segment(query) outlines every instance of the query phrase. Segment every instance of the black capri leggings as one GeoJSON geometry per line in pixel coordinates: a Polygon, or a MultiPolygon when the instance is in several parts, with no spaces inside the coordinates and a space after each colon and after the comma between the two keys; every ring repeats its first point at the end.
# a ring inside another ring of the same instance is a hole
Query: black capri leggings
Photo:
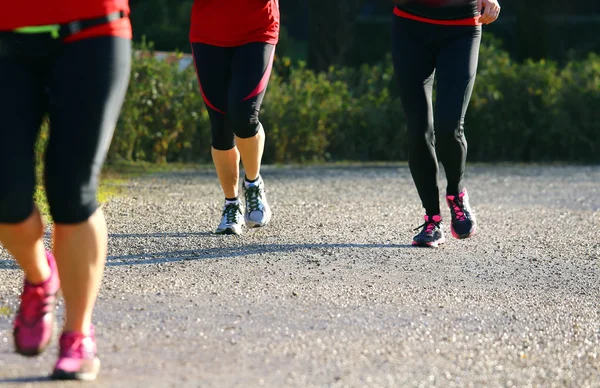
{"type": "Polygon", "coordinates": [[[409,167],[423,205],[428,215],[440,214],[438,179],[438,156],[444,167],[448,183],[446,191],[446,195],[456,195],[463,190],[463,181],[467,151],[467,144],[464,134],[464,119],[475,80],[481,36],[481,26],[455,26],[431,24],[395,16],[393,24],[393,61],[401,99],[407,119],[409,147],[409,167]],[[434,73],[437,80],[435,110],[432,101],[434,73]]]}
{"type": "Polygon", "coordinates": [[[192,43],[193,54],[200,88],[211,119],[212,139],[212,147],[218,150],[229,150],[235,146],[235,136],[242,138],[249,138],[255,136],[261,127],[259,120],[260,107],[264,97],[272,69],[275,46],[271,44],[255,42],[236,47],[220,47],[199,43],[192,43]]]}
{"type": "Polygon", "coordinates": [[[48,114],[51,128],[45,159],[44,181],[51,214],[55,223],[72,224],[86,221],[97,209],[97,190],[99,175],[112,137],[128,84],[131,62],[131,44],[129,40],[115,37],[101,37],[66,43],[51,38],[49,34],[30,35],[0,32],[0,223],[16,223],[24,221],[33,212],[33,195],[35,188],[35,166],[34,147],[43,117],[48,114]]]}

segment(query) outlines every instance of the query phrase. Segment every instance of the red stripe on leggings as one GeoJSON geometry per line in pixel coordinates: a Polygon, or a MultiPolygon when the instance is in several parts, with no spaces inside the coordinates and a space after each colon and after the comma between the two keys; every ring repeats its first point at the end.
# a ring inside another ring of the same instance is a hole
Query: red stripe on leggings
{"type": "Polygon", "coordinates": [[[244,100],[245,101],[254,97],[258,95],[263,92],[266,88],[268,84],[273,65],[275,49],[273,46],[273,48],[268,65],[262,78],[257,86],[244,100]]]}

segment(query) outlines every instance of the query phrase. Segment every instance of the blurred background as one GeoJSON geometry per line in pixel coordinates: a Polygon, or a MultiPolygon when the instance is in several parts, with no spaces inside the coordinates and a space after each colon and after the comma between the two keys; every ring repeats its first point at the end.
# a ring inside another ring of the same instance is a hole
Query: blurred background
{"type": "MultiPolygon", "coordinates": [[[[406,123],[397,92],[389,53],[393,4],[391,0],[280,0],[283,27],[273,73],[260,115],[268,138],[264,159],[266,163],[289,163],[359,161],[402,161],[407,159],[406,123]]],[[[477,81],[466,120],[470,162],[539,162],[600,163],[600,0],[501,0],[502,14],[494,24],[485,26],[477,81]]],[[[186,162],[210,162],[210,128],[206,109],[200,95],[189,52],[188,34],[192,0],[130,0],[136,47],[131,83],[109,156],[109,161],[186,162]]]]}

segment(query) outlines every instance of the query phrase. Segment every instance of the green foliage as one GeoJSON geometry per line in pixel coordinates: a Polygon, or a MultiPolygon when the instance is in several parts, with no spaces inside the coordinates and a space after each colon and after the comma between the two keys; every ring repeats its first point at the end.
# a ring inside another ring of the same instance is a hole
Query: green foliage
{"type": "Polygon", "coordinates": [[[331,74],[337,81],[346,84],[350,90],[351,100],[348,104],[348,108],[342,118],[342,124],[328,151],[334,160],[403,160],[407,158],[406,139],[406,122],[400,101],[394,94],[396,89],[391,62],[389,56],[384,63],[375,65],[363,65],[358,68],[348,68],[332,69],[331,74]]]}
{"type": "Polygon", "coordinates": [[[586,60],[572,62],[562,69],[550,61],[526,61],[522,64],[516,63],[504,52],[499,49],[497,42],[492,40],[482,47],[477,81],[466,120],[470,156],[471,160],[483,161],[496,160],[531,161],[600,161],[600,142],[598,135],[600,128],[600,114],[597,108],[600,102],[600,57],[591,54],[586,60]]]}
{"type": "Polygon", "coordinates": [[[264,103],[261,120],[267,129],[268,137],[264,156],[266,160],[278,162],[309,161],[322,159],[332,133],[336,131],[340,122],[339,118],[343,113],[348,100],[348,93],[347,86],[340,82],[333,82],[323,74],[316,74],[308,69],[303,64],[295,68],[290,69],[287,81],[275,73],[272,78],[268,93],[268,101],[264,103]]]}
{"type": "Polygon", "coordinates": [[[49,122],[46,116],[44,119],[34,148],[36,164],[35,168],[36,174],[36,188],[34,194],[34,200],[42,214],[47,217],[49,216],[49,208],[43,184],[43,171],[44,173],[43,163],[45,152],[49,137],[49,122]]]}
{"type": "Polygon", "coordinates": [[[561,83],[561,91],[554,106],[552,130],[543,139],[545,149],[555,149],[554,157],[561,160],[600,161],[600,56],[596,54],[590,54],[587,60],[579,62],[573,62],[560,72],[561,83]]]}
{"type": "Polygon", "coordinates": [[[177,63],[156,60],[152,54],[152,48],[143,44],[141,49],[134,59],[129,88],[109,154],[109,159],[161,162],[176,160],[201,159],[206,158],[207,149],[200,149],[199,140],[210,139],[210,129],[208,115],[198,91],[197,79],[192,69],[179,73],[177,63]]]}

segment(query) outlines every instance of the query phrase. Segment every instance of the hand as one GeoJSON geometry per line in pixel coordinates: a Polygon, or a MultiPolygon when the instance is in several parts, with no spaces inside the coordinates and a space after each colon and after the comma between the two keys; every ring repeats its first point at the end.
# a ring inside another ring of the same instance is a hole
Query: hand
{"type": "Polygon", "coordinates": [[[483,24],[489,24],[493,22],[498,18],[501,8],[497,0],[478,0],[478,10],[481,14],[482,9],[484,10],[480,17],[479,21],[483,24]]]}

